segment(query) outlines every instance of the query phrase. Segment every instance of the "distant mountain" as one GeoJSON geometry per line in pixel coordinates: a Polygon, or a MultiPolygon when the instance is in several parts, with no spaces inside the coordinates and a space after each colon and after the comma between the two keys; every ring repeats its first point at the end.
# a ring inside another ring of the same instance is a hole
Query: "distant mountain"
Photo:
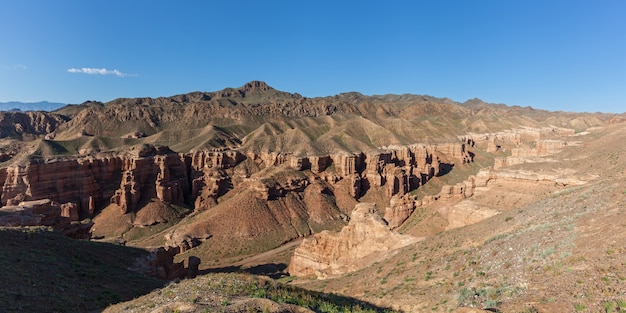
{"type": "Polygon", "coordinates": [[[53,111],[62,107],[67,104],[61,103],[56,103],[44,101],[38,102],[28,102],[28,103],[13,101],[8,102],[0,102],[0,111],[53,111]]]}

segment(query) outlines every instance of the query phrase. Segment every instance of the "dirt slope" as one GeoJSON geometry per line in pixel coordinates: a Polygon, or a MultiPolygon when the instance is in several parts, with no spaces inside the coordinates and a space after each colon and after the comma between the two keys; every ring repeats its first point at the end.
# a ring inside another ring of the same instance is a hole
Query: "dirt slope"
{"type": "MultiPolygon", "coordinates": [[[[497,180],[471,198],[478,206],[494,208],[501,213],[472,225],[441,232],[399,252],[384,261],[341,278],[319,281],[297,281],[301,285],[311,289],[329,292],[337,292],[380,304],[386,304],[409,312],[448,311],[462,305],[496,309],[506,312],[611,312],[624,307],[626,271],[623,266],[626,249],[626,236],[624,236],[626,199],[626,125],[621,124],[593,130],[590,134],[576,137],[583,141],[580,146],[567,148],[550,158],[560,161],[516,165],[506,170],[544,173],[556,169],[563,172],[571,168],[578,177],[593,178],[583,185],[563,185],[553,182],[531,182],[497,180]]],[[[410,233],[415,231],[411,228],[404,230],[410,233]]]]}

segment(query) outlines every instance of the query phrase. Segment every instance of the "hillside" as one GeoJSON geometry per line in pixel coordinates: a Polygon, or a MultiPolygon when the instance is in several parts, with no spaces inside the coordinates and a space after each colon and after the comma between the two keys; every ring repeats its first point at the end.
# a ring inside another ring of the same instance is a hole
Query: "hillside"
{"type": "MultiPolygon", "coordinates": [[[[66,106],[54,112],[1,113],[0,224],[13,227],[47,226],[69,236],[124,245],[114,255],[160,249],[175,266],[158,272],[161,279],[185,278],[191,260],[199,260],[200,273],[243,271],[288,280],[294,285],[323,294],[277,286],[283,296],[292,292],[309,298],[331,293],[360,301],[407,312],[448,311],[468,307],[516,312],[564,312],[621,305],[620,234],[620,208],[624,199],[625,115],[557,112],[487,103],[475,98],[464,103],[421,95],[364,95],[354,92],[312,99],[278,90],[255,80],[241,87],[158,98],[117,99],[106,103],[92,102],[66,106]]],[[[224,311],[237,313],[239,303],[250,301],[250,311],[262,304],[279,311],[298,312],[291,301],[248,300],[250,293],[222,294],[188,308],[192,311],[217,309],[220,299],[227,300],[224,311]]],[[[220,278],[227,285],[241,280],[269,286],[274,283],[254,278],[210,275],[185,282],[180,293],[220,278]]],[[[181,298],[160,299],[164,311],[177,309],[181,298]]],[[[103,265],[118,266],[115,260],[103,259],[103,265]]],[[[164,290],[146,296],[154,299],[164,295],[164,290]]],[[[207,294],[195,293],[196,299],[206,299],[207,294]]],[[[131,299],[119,296],[108,303],[131,299]]],[[[132,297],[149,292],[143,289],[132,297]]]]}
{"type": "MultiPolygon", "coordinates": [[[[63,107],[51,113],[37,113],[43,116],[20,122],[25,113],[8,113],[4,120],[23,127],[0,132],[2,138],[23,137],[28,140],[45,137],[63,148],[51,150],[32,148],[23,155],[14,156],[11,162],[19,162],[32,153],[42,156],[84,154],[122,149],[141,143],[169,146],[181,153],[206,149],[239,148],[257,153],[270,152],[323,155],[343,151],[352,152],[392,145],[404,145],[422,142],[430,143],[449,142],[465,132],[487,133],[520,127],[540,127],[550,125],[570,128],[580,131],[606,122],[613,115],[603,114],[578,114],[487,104],[477,99],[461,104],[450,100],[418,95],[394,95],[366,96],[353,92],[329,97],[309,98],[276,90],[263,82],[253,81],[241,87],[212,92],[195,92],[169,97],[153,98],[117,99],[107,103],[91,102],[63,107]]],[[[6,154],[15,153],[4,147],[6,154]]]]}
{"type": "Polygon", "coordinates": [[[0,274],[0,283],[4,292],[0,300],[0,306],[3,312],[86,312],[100,310],[113,303],[129,300],[163,286],[164,282],[126,269],[133,266],[135,260],[148,254],[146,251],[117,245],[74,240],[44,228],[35,228],[15,229],[2,227],[0,231],[0,263],[3,270],[0,274]]]}
{"type": "Polygon", "coordinates": [[[385,260],[340,277],[320,281],[298,280],[298,285],[314,290],[338,292],[375,303],[392,305],[407,312],[445,312],[461,306],[496,309],[503,312],[615,312],[625,308],[623,282],[625,275],[622,264],[625,240],[623,234],[626,193],[625,124],[601,128],[579,137],[581,144],[535,161],[501,168],[502,174],[518,173],[512,176],[503,175],[474,192],[473,197],[424,208],[419,214],[414,214],[400,230],[404,233],[428,237],[417,244],[400,249],[385,260]],[[435,212],[448,212],[447,226],[436,232],[425,233],[424,229],[435,212]],[[474,223],[463,225],[467,219],[467,207],[474,213],[474,223]],[[494,211],[491,217],[475,219],[477,214],[494,211]]]}

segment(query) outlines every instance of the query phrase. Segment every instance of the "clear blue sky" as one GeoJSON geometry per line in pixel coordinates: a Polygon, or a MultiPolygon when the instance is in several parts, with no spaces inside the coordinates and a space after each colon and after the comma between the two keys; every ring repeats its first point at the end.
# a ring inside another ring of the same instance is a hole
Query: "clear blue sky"
{"type": "Polygon", "coordinates": [[[341,92],[358,91],[364,94],[409,93],[446,97],[460,102],[476,97],[486,101],[554,110],[626,112],[626,1],[489,1],[270,1],[46,0],[5,0],[0,3],[0,101],[49,101],[79,104],[87,100],[107,101],[120,97],[168,96],[193,91],[213,91],[228,87],[238,87],[251,80],[263,80],[275,88],[311,97],[333,95],[341,92]]]}

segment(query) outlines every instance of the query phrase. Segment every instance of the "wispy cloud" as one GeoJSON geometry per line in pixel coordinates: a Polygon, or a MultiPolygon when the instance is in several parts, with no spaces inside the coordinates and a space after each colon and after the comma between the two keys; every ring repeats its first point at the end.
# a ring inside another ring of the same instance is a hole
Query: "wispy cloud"
{"type": "Polygon", "coordinates": [[[70,73],[79,73],[93,75],[114,75],[120,77],[134,76],[136,75],[125,73],[124,73],[116,69],[111,70],[104,68],[71,68],[67,70],[70,73]]]}
{"type": "Polygon", "coordinates": [[[21,64],[13,64],[15,65],[5,66],[0,66],[0,69],[13,70],[25,70],[28,68],[25,65],[21,64]]]}

